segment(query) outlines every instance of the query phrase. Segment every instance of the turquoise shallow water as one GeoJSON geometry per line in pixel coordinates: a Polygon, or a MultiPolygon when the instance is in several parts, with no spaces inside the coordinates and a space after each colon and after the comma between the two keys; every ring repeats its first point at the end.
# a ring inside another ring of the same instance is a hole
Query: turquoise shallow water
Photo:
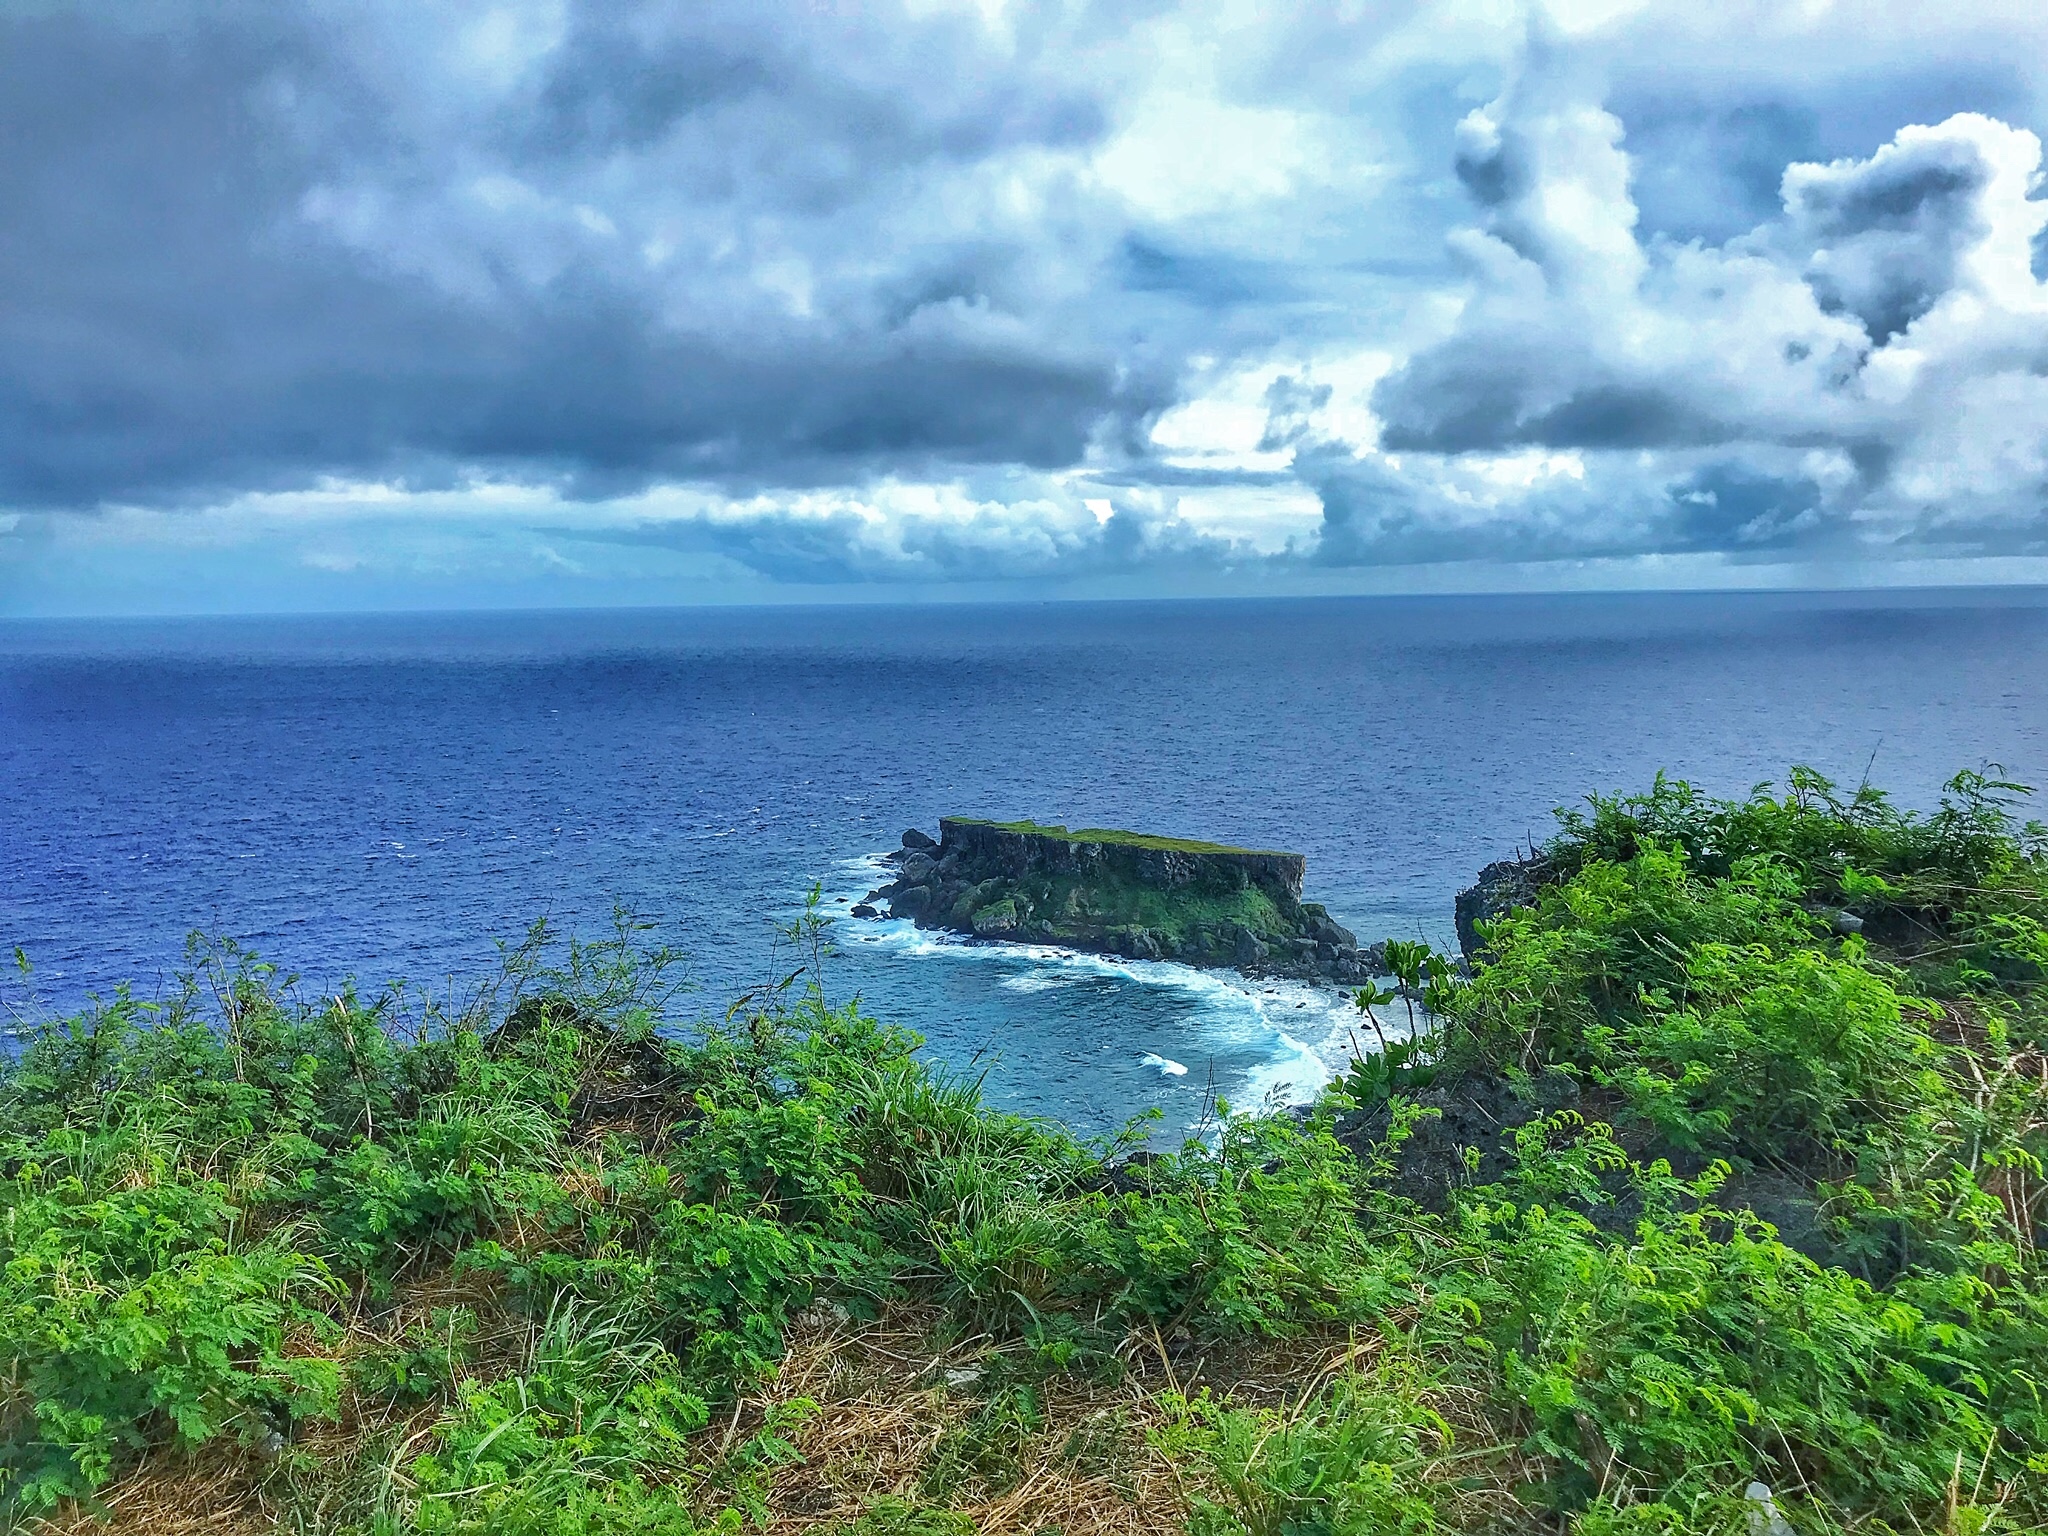
{"type": "MultiPolygon", "coordinates": [[[[61,1007],[126,978],[148,993],[168,980],[194,927],[232,935],[324,988],[346,974],[465,987],[538,915],[588,933],[623,901],[689,951],[706,1009],[770,972],[772,927],[819,880],[831,906],[873,884],[871,856],[947,812],[1132,827],[1305,852],[1310,894],[1368,939],[1390,933],[1450,941],[1450,897],[1478,865],[1545,831],[1551,806],[1672,770],[1732,793],[1801,761],[1925,804],[1954,769],[1996,760],[2024,779],[2048,777],[2048,602],[2033,592],[1343,600],[463,615],[0,625],[0,942],[27,950],[42,994],[61,1007]]],[[[1241,1102],[1306,1094],[1345,1045],[1341,1000],[1301,988],[1250,987],[1225,974],[939,941],[899,925],[844,923],[830,983],[928,1035],[936,1054],[981,1073],[1001,1101],[1101,1130],[1152,1104],[1188,1125],[1213,1092],[1241,1102]]]]}

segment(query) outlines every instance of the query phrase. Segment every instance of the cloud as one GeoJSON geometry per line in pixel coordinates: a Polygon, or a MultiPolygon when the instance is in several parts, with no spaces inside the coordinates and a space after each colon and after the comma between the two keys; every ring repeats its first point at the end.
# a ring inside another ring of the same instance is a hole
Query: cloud
{"type": "Polygon", "coordinates": [[[1049,486],[1001,497],[978,497],[966,488],[883,484],[854,499],[807,497],[724,501],[689,512],[669,511],[616,526],[559,525],[548,530],[566,540],[717,555],[772,581],[819,585],[878,583],[934,585],[1051,579],[1069,582],[1110,576],[1206,573],[1266,564],[1266,556],[1248,542],[1190,523],[1173,502],[1140,495],[1079,498],[1049,486]]]}
{"type": "MultiPolygon", "coordinates": [[[[1563,522],[1556,497],[1507,495],[1496,502],[1504,542],[1591,552],[1616,548],[1616,508],[1627,508],[1623,543],[1644,551],[1851,543],[1868,552],[1961,539],[1974,551],[2008,543],[1989,534],[2003,520],[2023,542],[2042,515],[2048,419],[2027,415],[2036,380],[2048,371],[2048,291],[2032,267],[2048,204],[2036,198],[2042,147],[2034,133],[1974,113],[1902,128],[1871,155],[1784,167],[1776,215],[1723,242],[1640,237],[1624,123],[1599,103],[1565,42],[1537,28],[1522,71],[1496,101],[1459,123],[1455,165],[1480,217],[1449,237],[1467,268],[1468,298],[1447,333],[1412,352],[1374,391],[1382,451],[1434,459],[1561,451],[1584,454],[1603,501],[1563,522]],[[1983,512],[1965,526],[1960,499],[1983,512]]],[[[1417,526],[1454,526],[1422,511],[1444,468],[1331,467],[1326,453],[1327,558],[1412,547],[1417,526]],[[1361,524],[1360,498],[1412,510],[1361,524]],[[1380,529],[1377,545],[1360,545],[1360,527],[1380,529]]]]}
{"type": "Polygon", "coordinates": [[[1626,3],[1257,7],[1235,0],[698,0],[461,0],[448,7],[175,1],[115,9],[54,0],[0,16],[0,605],[60,546],[87,602],[90,550],[123,545],[138,572],[168,510],[234,533],[221,558],[346,576],[433,564],[439,580],[550,582],[565,601],[635,550],[768,584],[1320,582],[1382,567],[1675,559],[1878,561],[2035,553],[2048,545],[2048,208],[2039,191],[2048,15],[2035,7],[1626,3]],[[100,522],[96,539],[49,533],[55,521],[100,522]]]}
{"type": "Polygon", "coordinates": [[[128,11],[65,6],[18,9],[0,24],[0,128],[11,147],[0,172],[11,237],[0,245],[0,500],[22,507],[209,496],[345,473],[432,482],[475,469],[559,479],[599,495],[666,477],[803,484],[936,463],[1070,464],[1097,438],[1169,402],[1174,362],[1127,358],[1085,315],[1092,271],[1120,248],[1075,178],[1075,155],[1104,135],[1099,95],[1058,68],[1059,35],[998,37],[969,16],[864,9],[851,21],[798,4],[529,6],[512,36],[491,36],[479,14],[386,5],[325,19],[298,8],[195,4],[128,11]]]}

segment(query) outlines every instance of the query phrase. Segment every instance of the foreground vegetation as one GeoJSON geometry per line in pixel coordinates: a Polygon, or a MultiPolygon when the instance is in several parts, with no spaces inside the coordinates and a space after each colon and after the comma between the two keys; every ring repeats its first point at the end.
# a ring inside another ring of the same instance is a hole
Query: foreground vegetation
{"type": "Polygon", "coordinates": [[[1191,1530],[1198,1533],[2027,1531],[2048,1525],[2048,1295],[2040,1260],[2048,1148],[2048,865],[2040,832],[2007,814],[2012,787],[1965,775],[1924,819],[1798,773],[1787,793],[1716,803],[1672,782],[1564,817],[1534,906],[1499,920],[1470,979],[1415,946],[1389,946],[1402,986],[1363,995],[1373,1050],[1309,1117],[1232,1117],[1177,1152],[1138,1155],[988,1109],[976,1084],[924,1064],[913,1039],[820,990],[817,922],[793,932],[804,962],[712,1023],[680,1023],[669,955],[641,951],[635,931],[558,955],[542,935],[510,956],[503,985],[458,1012],[393,993],[309,1000],[232,947],[201,953],[182,995],[34,1025],[0,1088],[1,1476],[11,1520],[83,1528],[477,1532],[1191,1530]]]}

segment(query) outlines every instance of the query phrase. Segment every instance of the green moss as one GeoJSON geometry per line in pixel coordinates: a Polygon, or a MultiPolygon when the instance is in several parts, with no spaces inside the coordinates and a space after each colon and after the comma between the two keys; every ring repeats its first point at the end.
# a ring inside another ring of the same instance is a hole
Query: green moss
{"type": "Polygon", "coordinates": [[[1012,900],[1029,909],[1031,918],[1051,923],[1056,930],[1144,928],[1168,938],[1182,951],[1231,947],[1219,935],[1244,927],[1268,939],[1287,934],[1291,928],[1269,893],[1252,883],[1231,887],[1191,885],[1169,889],[1110,877],[1083,880],[1071,875],[1028,876],[1009,887],[1012,900]]]}
{"type": "Polygon", "coordinates": [[[1296,857],[1283,851],[1252,849],[1198,840],[1166,837],[1115,829],[1072,829],[1056,824],[1041,824],[1031,821],[1001,822],[965,817],[949,817],[945,819],[960,825],[984,826],[999,831],[1052,838],[1074,843],[1093,843],[1200,854],[1249,855],[1263,857],[1296,857]]]}

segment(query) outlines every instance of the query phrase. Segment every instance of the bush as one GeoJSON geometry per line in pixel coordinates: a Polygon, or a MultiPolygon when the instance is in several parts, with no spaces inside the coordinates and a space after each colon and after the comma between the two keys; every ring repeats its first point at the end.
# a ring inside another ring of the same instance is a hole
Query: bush
{"type": "Polygon", "coordinates": [[[153,1452],[246,1444],[276,1505],[309,1530],[459,1533],[729,1531],[790,1513],[773,1500],[813,1409],[774,1380],[799,1329],[856,1330],[880,1312],[925,1320],[934,1362],[967,1340],[984,1355],[976,1406],[927,1396],[888,1409],[936,1419],[893,1493],[832,1517],[857,1533],[973,1529],[967,1507],[1090,1468],[1135,1487],[1145,1422],[1181,1468],[1192,1525],[1207,1533],[1492,1530],[1542,1522],[1586,1535],[1748,1532],[1750,1479],[1766,1480],[1795,1529],[1996,1531],[2048,1524],[2042,1229],[2048,1224],[2044,848],[1994,779],[1964,777],[1924,820],[1801,774],[1788,795],[1718,803],[1670,781],[1565,818],[1536,904],[1491,925],[1488,957],[1466,981],[1417,945],[1389,945],[1402,987],[1366,1004],[1419,1003],[1420,1044],[1359,1065],[1310,1115],[1220,1116],[1207,1138],[1131,1160],[1145,1125],[1100,1144],[987,1107],[979,1081],[928,1068],[914,1037],[823,996],[817,912],[793,929],[813,960],[709,1022],[672,1017],[664,952],[640,953],[632,925],[554,964],[544,930],[511,954],[501,989],[457,1010],[401,990],[305,1003],[252,955],[217,945],[160,1007],[127,998],[34,1028],[0,1076],[0,1486],[15,1512],[94,1492],[153,1452]],[[1325,1359],[1345,1341],[1372,1369],[1275,1387],[1287,1358],[1325,1359]],[[1115,1453],[1060,1429],[1061,1406],[1088,1396],[1115,1453]],[[1797,1252],[1752,1207],[1813,1212],[1797,1252]],[[1463,1173],[1417,1204],[1424,1153],[1463,1173]],[[1144,1384],[1200,1377],[1214,1389],[1146,1399],[1144,1384]],[[291,1444],[313,1418],[344,1426],[291,1444]]]}
{"type": "Polygon", "coordinates": [[[1443,1492],[1427,1476],[1448,1454],[1454,1437],[1443,1419],[1421,1401],[1417,1383],[1384,1369],[1375,1375],[1344,1375],[1289,1412],[1232,1408],[1208,1395],[1167,1398],[1168,1426],[1157,1439],[1170,1460],[1194,1474],[1193,1515],[1189,1529],[1196,1536],[1292,1536],[1306,1531],[1338,1536],[1395,1536],[1439,1530],[1443,1492]]]}

